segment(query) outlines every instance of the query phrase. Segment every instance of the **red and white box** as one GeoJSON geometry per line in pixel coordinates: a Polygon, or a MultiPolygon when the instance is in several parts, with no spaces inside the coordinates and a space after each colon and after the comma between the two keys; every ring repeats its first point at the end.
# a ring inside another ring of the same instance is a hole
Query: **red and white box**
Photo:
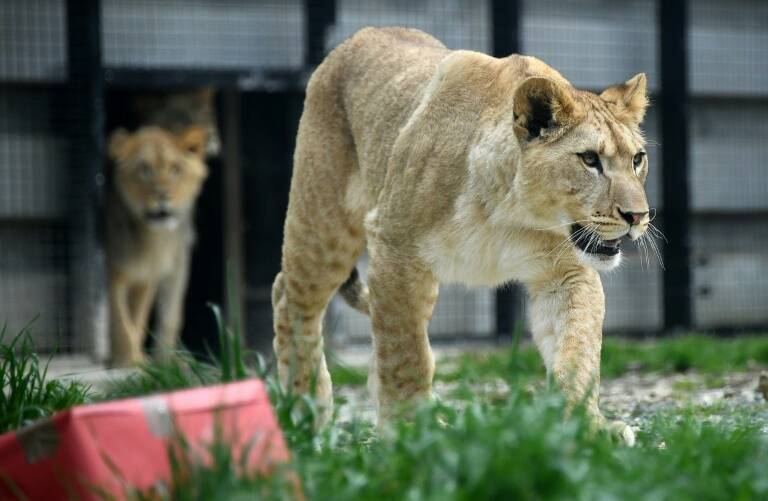
{"type": "Polygon", "coordinates": [[[18,430],[0,435],[0,499],[20,499],[39,500],[70,499],[95,500],[109,497],[123,500],[130,488],[145,491],[170,482],[169,450],[182,436],[189,453],[199,453],[202,458],[216,439],[231,446],[235,464],[245,465],[253,473],[268,474],[280,464],[289,461],[289,453],[263,384],[260,380],[251,380],[72,408],[18,430]]]}

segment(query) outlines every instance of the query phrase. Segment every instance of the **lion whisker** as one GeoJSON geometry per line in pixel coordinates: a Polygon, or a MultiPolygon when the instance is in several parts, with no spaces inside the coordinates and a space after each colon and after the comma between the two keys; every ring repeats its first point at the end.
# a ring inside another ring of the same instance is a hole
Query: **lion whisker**
{"type": "Polygon", "coordinates": [[[570,226],[574,224],[583,223],[589,223],[589,219],[584,219],[582,220],[577,220],[570,222],[568,222],[543,228],[532,228],[533,230],[538,231],[548,231],[553,229],[560,228],[566,226],[570,226]]]}

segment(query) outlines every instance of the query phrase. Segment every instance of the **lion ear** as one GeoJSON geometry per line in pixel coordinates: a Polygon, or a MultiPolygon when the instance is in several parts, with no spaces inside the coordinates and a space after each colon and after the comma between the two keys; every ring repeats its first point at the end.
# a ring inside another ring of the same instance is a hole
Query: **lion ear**
{"type": "Polygon", "coordinates": [[[114,131],[109,137],[107,150],[109,158],[113,160],[118,160],[126,156],[130,148],[131,136],[125,129],[121,128],[114,131]]]}
{"type": "Polygon", "coordinates": [[[635,124],[639,124],[643,121],[648,104],[647,89],[647,79],[645,73],[639,73],[622,84],[615,85],[602,92],[600,96],[603,100],[612,105],[614,113],[620,120],[635,124]]]}
{"type": "Polygon", "coordinates": [[[196,95],[200,102],[212,102],[215,96],[215,92],[213,88],[208,87],[204,87],[197,90],[196,95]]]}
{"type": "Polygon", "coordinates": [[[204,128],[195,125],[187,128],[177,135],[177,145],[185,151],[194,154],[202,159],[205,155],[205,148],[207,140],[207,134],[204,128]]]}
{"type": "Polygon", "coordinates": [[[528,141],[538,138],[547,139],[557,136],[556,132],[580,120],[583,116],[583,112],[566,85],[544,77],[529,77],[516,89],[514,97],[514,106],[515,132],[519,139],[528,141]]]}

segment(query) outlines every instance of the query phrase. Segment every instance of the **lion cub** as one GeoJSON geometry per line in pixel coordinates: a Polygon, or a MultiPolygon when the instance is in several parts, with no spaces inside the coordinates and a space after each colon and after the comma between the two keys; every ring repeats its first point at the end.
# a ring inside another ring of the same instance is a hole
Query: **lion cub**
{"type": "Polygon", "coordinates": [[[176,135],[157,127],[147,126],[131,134],[122,129],[113,133],[109,140],[108,153],[113,164],[107,197],[106,218],[106,251],[110,300],[111,365],[128,366],[141,362],[148,318],[153,306],[156,302],[158,319],[156,349],[162,357],[175,347],[182,322],[183,302],[187,285],[191,251],[195,237],[193,214],[196,201],[208,172],[204,159],[207,138],[203,128],[194,125],[176,135]]]}
{"type": "Polygon", "coordinates": [[[273,283],[275,349],[281,383],[303,393],[315,387],[322,421],[331,415],[333,394],[324,355],[321,328],[324,309],[339,288],[355,307],[371,315],[374,358],[369,378],[381,419],[396,417],[403,405],[431,397],[434,366],[427,330],[441,283],[495,286],[512,281],[523,283],[528,293],[531,331],[545,366],[571,407],[583,403],[595,426],[613,430],[628,443],[635,441],[632,429],[623,422],[609,423],[598,408],[600,361],[605,298],[598,270],[614,269],[620,263],[622,241],[643,239],[651,221],[644,186],[649,169],[641,127],[647,104],[646,78],[643,73],[598,94],[574,88],[561,74],[538,59],[518,55],[496,58],[472,51],[452,51],[427,33],[401,28],[361,30],[330,53],[310,78],[297,137],[280,272],[273,283]],[[366,248],[370,257],[367,288],[354,271],[358,257],[366,248]]]}

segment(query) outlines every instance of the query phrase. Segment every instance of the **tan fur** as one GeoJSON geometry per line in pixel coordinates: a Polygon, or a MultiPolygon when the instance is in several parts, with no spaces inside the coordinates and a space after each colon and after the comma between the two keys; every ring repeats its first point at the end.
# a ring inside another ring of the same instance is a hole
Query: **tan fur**
{"type": "Polygon", "coordinates": [[[142,361],[147,322],[152,307],[156,302],[158,319],[156,349],[163,356],[175,347],[182,322],[183,301],[186,290],[191,250],[194,240],[193,212],[195,203],[208,172],[203,160],[206,138],[204,130],[198,127],[190,127],[177,136],[157,127],[145,127],[132,134],[120,129],[111,135],[108,150],[113,166],[107,200],[106,227],[106,253],[108,266],[110,305],[110,334],[112,346],[111,363],[116,366],[128,366],[142,361]]]}
{"type": "Polygon", "coordinates": [[[221,143],[217,125],[216,108],[216,96],[214,90],[210,88],[202,88],[193,91],[173,92],[164,92],[139,96],[132,103],[139,122],[144,125],[152,125],[161,127],[173,133],[180,133],[190,126],[194,125],[204,128],[207,137],[206,144],[206,154],[209,158],[219,154],[221,147],[221,143]]]}
{"type": "MultiPolygon", "coordinates": [[[[367,28],[343,43],[326,58],[310,79],[298,134],[283,250],[282,269],[274,285],[275,343],[281,380],[304,392],[316,376],[318,399],[328,415],[332,404],[331,385],[322,351],[321,318],[329,299],[351,273],[359,255],[366,247],[370,255],[369,296],[358,303],[371,312],[375,353],[372,374],[380,416],[391,416],[402,403],[429,397],[434,366],[426,331],[437,296],[438,281],[493,286],[514,280],[524,282],[530,295],[532,332],[548,369],[571,404],[585,401],[597,424],[604,422],[597,405],[604,297],[594,262],[571,243],[568,230],[574,221],[590,222],[601,239],[610,240],[629,233],[634,240],[648,225],[648,216],[631,228],[617,211],[648,212],[643,185],[647,171],[647,159],[636,172],[631,160],[644,144],[638,126],[645,107],[645,76],[639,76],[598,96],[572,87],[559,73],[535,58],[514,55],[501,59],[470,51],[450,51],[426,33],[400,28],[367,28]],[[577,154],[592,150],[600,153],[604,174],[587,167],[577,154]]],[[[627,437],[632,431],[620,424],[621,432],[627,437]]]]}

